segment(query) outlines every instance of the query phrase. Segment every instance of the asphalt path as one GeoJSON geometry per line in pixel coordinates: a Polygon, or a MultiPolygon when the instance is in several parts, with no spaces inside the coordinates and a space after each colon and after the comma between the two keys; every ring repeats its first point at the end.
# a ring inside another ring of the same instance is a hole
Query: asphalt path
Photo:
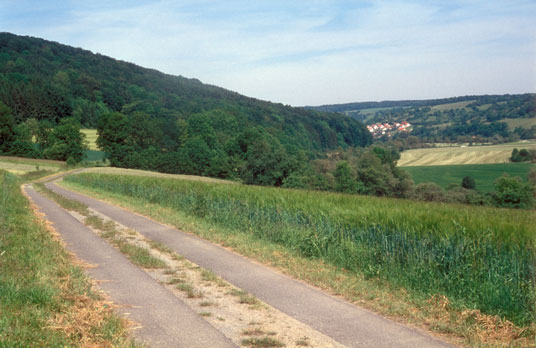
{"type": "Polygon", "coordinates": [[[351,347],[391,348],[448,347],[452,346],[421,331],[400,324],[327,294],[260,264],[197,237],[123,209],[63,188],[49,182],[46,187],[63,196],[78,201],[119,223],[140,233],[152,240],[165,244],[176,252],[204,268],[211,270],[218,275],[234,285],[253,294],[261,300],[288,315],[304,323],[344,345],[351,347]]]}
{"type": "Polygon", "coordinates": [[[33,202],[51,223],[66,244],[67,249],[74,253],[79,259],[93,266],[87,269],[87,273],[98,282],[98,286],[103,290],[118,307],[118,311],[129,319],[141,326],[134,331],[134,336],[143,343],[153,347],[194,347],[198,348],[217,347],[225,348],[236,347],[233,343],[169,291],[159,284],[145,272],[130,262],[126,257],[55,203],[34,190],[30,185],[26,185],[24,189],[33,202]]]}

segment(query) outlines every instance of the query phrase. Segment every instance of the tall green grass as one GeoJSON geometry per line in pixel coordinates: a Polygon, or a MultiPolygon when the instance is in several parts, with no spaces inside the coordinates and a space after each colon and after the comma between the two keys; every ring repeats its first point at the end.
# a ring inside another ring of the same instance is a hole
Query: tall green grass
{"type": "Polygon", "coordinates": [[[505,317],[521,325],[534,321],[535,317],[536,231],[534,211],[523,211],[432,203],[295,190],[287,190],[239,185],[226,185],[170,179],[83,173],[70,176],[65,179],[83,185],[139,198],[206,219],[231,229],[242,231],[285,246],[308,257],[318,258],[352,271],[364,273],[368,277],[384,279],[396,286],[401,286],[425,295],[444,293],[455,303],[505,317]]]}

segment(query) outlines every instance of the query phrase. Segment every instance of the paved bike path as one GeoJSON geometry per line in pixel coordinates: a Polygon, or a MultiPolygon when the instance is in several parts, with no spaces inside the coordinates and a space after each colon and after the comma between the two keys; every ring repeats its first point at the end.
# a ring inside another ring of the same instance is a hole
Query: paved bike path
{"type": "Polygon", "coordinates": [[[65,197],[79,201],[119,223],[139,232],[148,238],[165,244],[176,252],[204,268],[209,269],[234,285],[253,294],[261,300],[290,316],[306,324],[337,341],[349,347],[399,348],[440,347],[453,347],[418,330],[402,325],[329,295],[296,280],[204,240],[126,210],[60,187],[51,182],[46,184],[48,188],[65,197]]]}
{"type": "Polygon", "coordinates": [[[91,267],[87,271],[92,278],[98,281],[100,288],[109,295],[113,302],[119,306],[118,310],[129,319],[141,325],[133,334],[144,343],[152,347],[173,347],[196,348],[217,347],[226,348],[237,347],[233,343],[185,304],[138,267],[132,264],[126,257],[55,203],[34,190],[30,185],[26,185],[24,189],[33,202],[52,224],[66,244],[67,249],[74,253],[81,260],[95,267],[91,267]]]}

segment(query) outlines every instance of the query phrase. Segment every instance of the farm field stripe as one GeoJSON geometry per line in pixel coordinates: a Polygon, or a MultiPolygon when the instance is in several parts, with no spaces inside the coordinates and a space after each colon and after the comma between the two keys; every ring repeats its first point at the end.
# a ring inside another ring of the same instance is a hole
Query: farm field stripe
{"type": "Polygon", "coordinates": [[[464,176],[470,176],[475,179],[477,190],[484,192],[490,192],[495,189],[494,182],[505,173],[511,176],[520,176],[524,182],[531,168],[536,168],[536,164],[528,163],[499,163],[497,164],[475,164],[455,165],[417,166],[401,167],[409,173],[416,184],[427,182],[433,182],[447,189],[450,184],[455,184],[459,187],[464,176]]]}
{"type": "Polygon", "coordinates": [[[71,191],[56,186],[48,183],[50,189],[70,199],[74,199],[126,226],[139,232],[148,238],[165,244],[176,252],[205,268],[209,269],[234,285],[253,294],[261,300],[349,347],[448,347],[448,345],[420,332],[406,327],[323,293],[304,284],[205,241],[119,208],[71,191]]]}

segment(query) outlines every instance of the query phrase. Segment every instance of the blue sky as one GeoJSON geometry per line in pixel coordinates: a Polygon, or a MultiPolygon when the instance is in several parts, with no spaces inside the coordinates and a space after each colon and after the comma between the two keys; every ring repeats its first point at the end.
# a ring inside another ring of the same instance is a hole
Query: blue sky
{"type": "Polygon", "coordinates": [[[257,98],[294,105],[314,105],[373,100],[423,99],[475,94],[494,94],[536,92],[536,1],[457,1],[324,1],[320,0],[298,1],[193,0],[175,1],[55,1],[1,0],[0,5],[0,31],[43,38],[82,48],[172,74],[194,78],[257,98]]]}

